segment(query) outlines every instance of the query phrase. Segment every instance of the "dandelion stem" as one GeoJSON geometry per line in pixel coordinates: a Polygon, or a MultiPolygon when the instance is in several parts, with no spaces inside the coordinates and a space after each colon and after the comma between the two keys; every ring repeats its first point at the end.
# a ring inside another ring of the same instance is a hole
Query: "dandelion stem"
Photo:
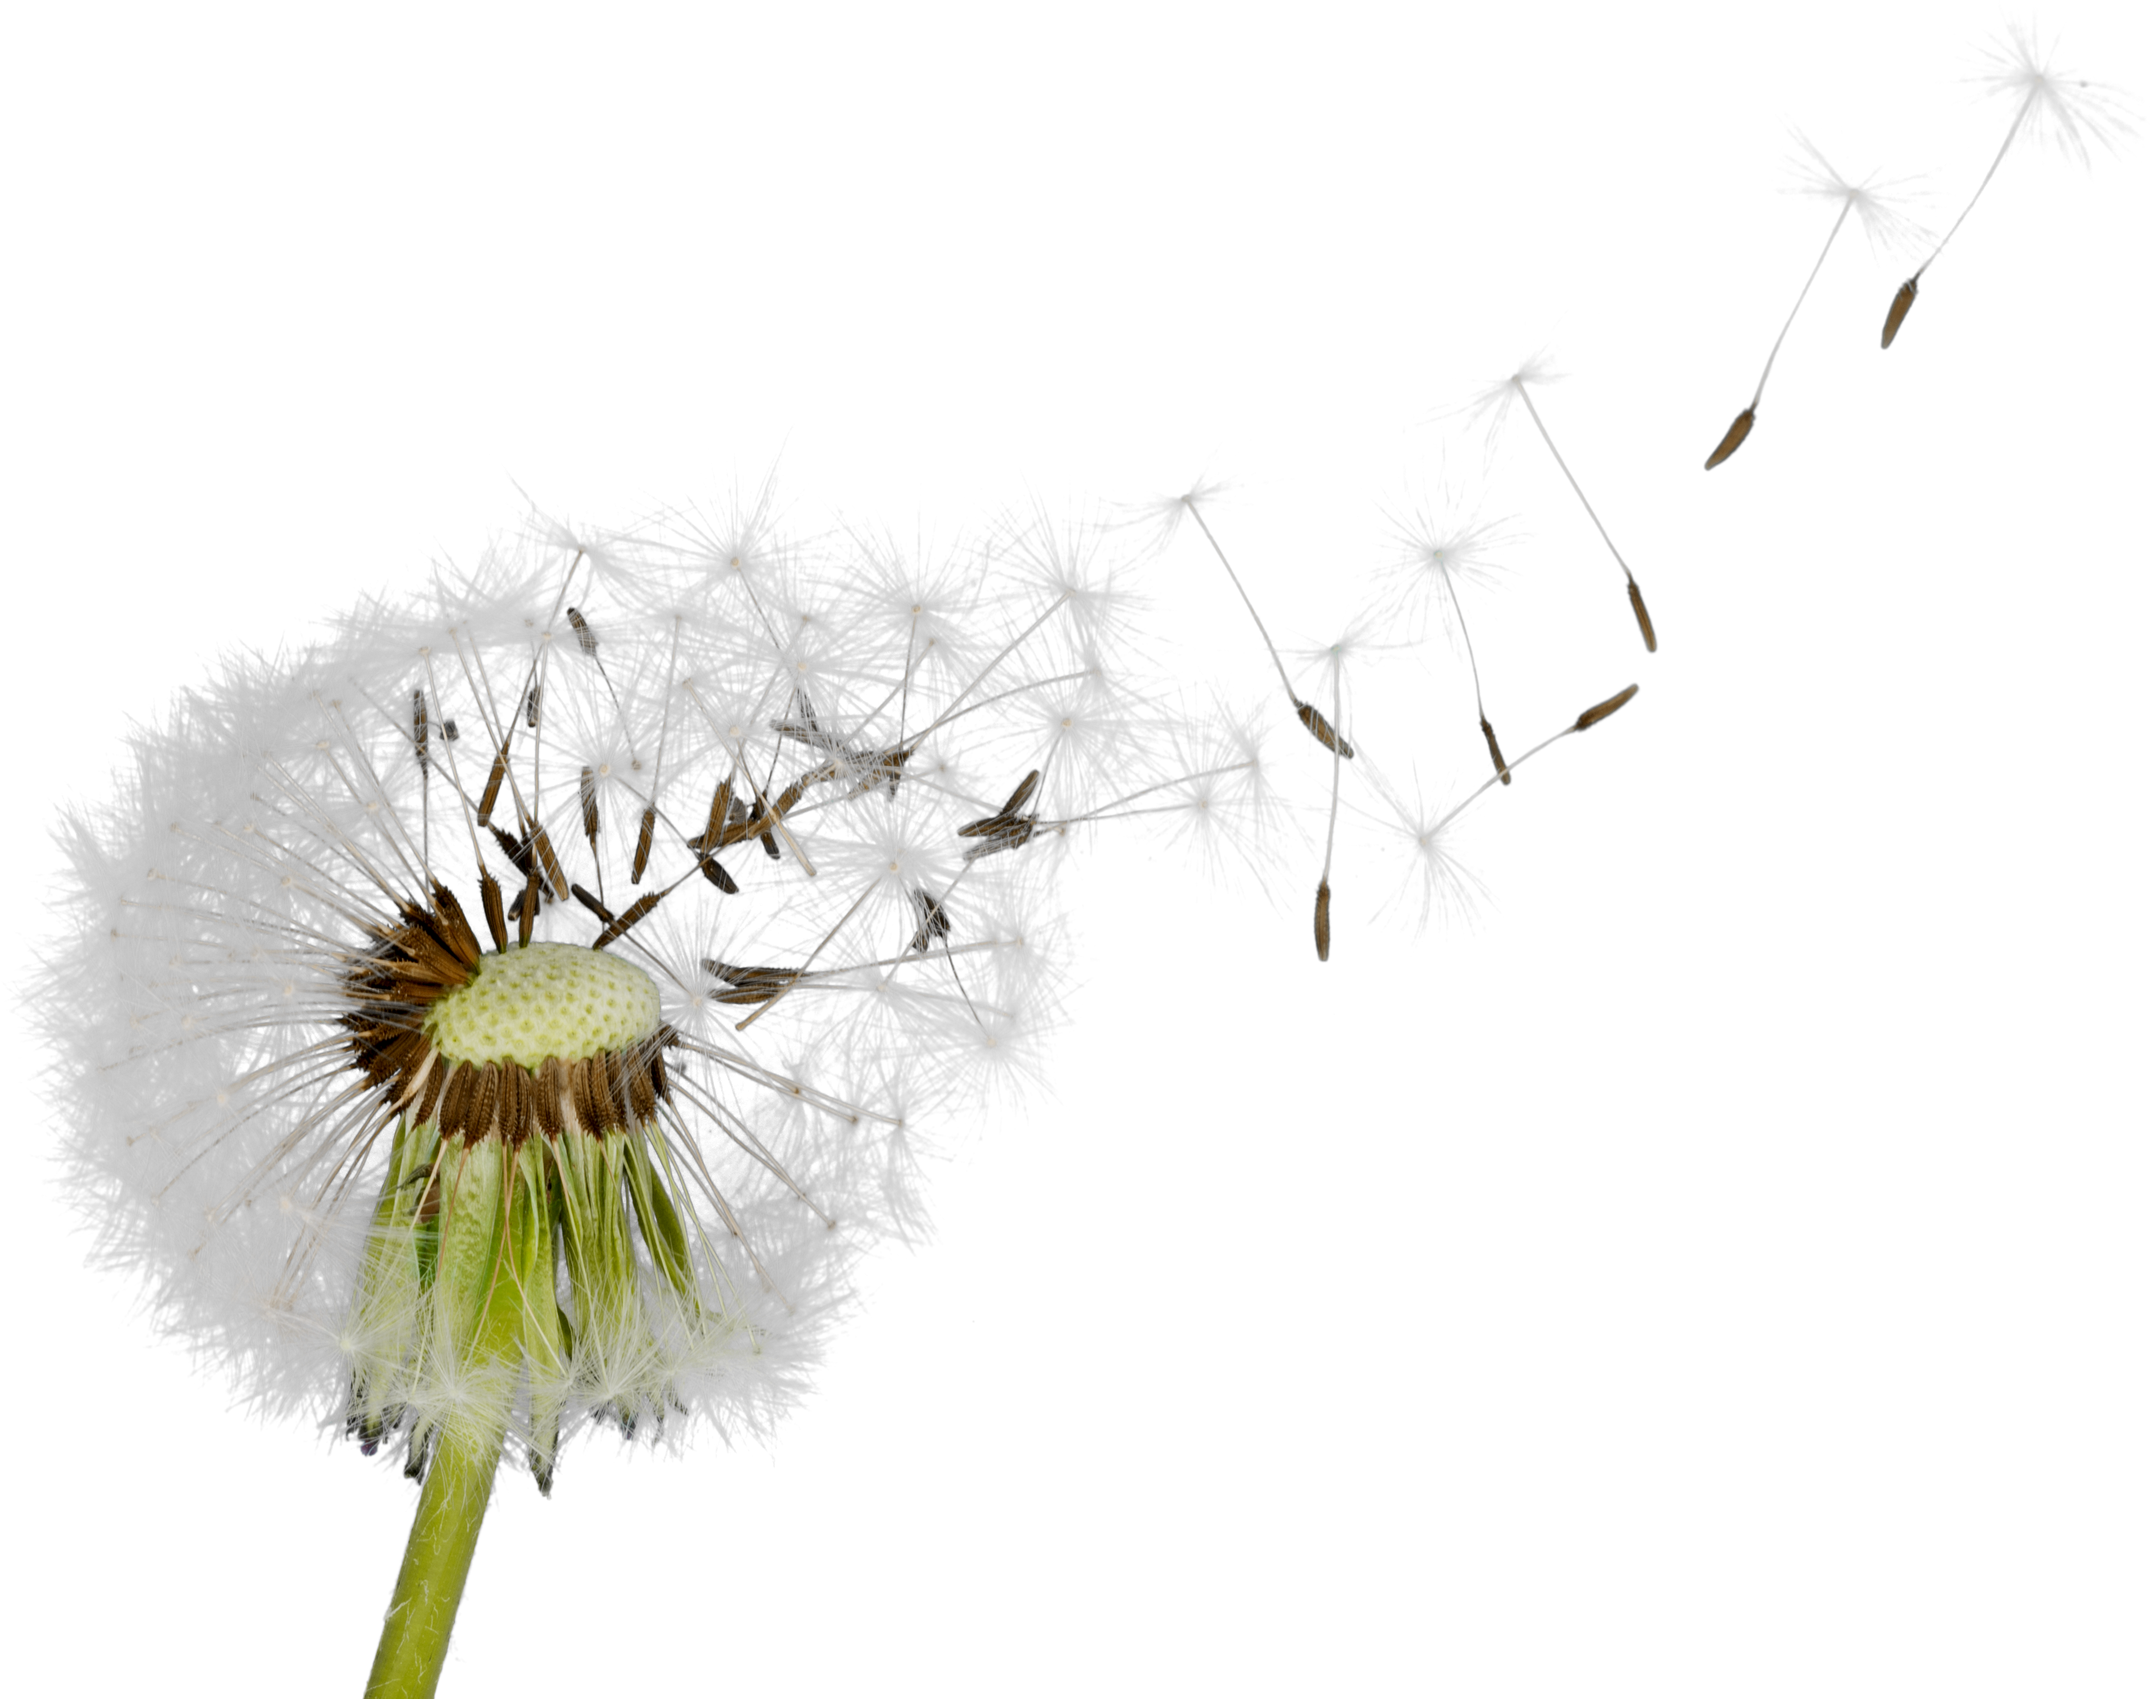
{"type": "Polygon", "coordinates": [[[1916,280],[1935,262],[1983,194],[2009,151],[2031,108],[2030,100],[2022,103],[1998,151],[1971,198],[1939,242],[1930,256],[1914,274],[1916,280]]]}
{"type": "Polygon", "coordinates": [[[1750,406],[1752,412],[1760,405],[1765,385],[1792,324],[1812,287],[1854,204],[1849,198],[1842,206],[1818,257],[1769,353],[1750,406]]]}
{"type": "MultiPolygon", "coordinates": [[[[441,1430],[429,1461],[415,1518],[365,1693],[367,1699],[433,1699],[444,1666],[451,1631],[470,1568],[503,1447],[503,1430],[498,1424],[477,1428],[452,1423],[441,1430]]],[[[502,1281],[509,1302],[490,1306],[514,1319],[519,1314],[511,1283],[502,1281]]]]}
{"type": "MultiPolygon", "coordinates": [[[[503,1450],[507,1411],[502,1407],[467,1410],[450,1416],[433,1430],[419,1503],[365,1693],[367,1699],[433,1699],[445,1662],[449,1640],[503,1450]]],[[[514,1272],[528,1248],[519,1244],[516,1217],[504,1186],[497,1231],[489,1224],[477,1229],[496,1240],[476,1273],[477,1312],[467,1360],[480,1367],[514,1363],[519,1350],[526,1305],[514,1272]]],[[[544,1216],[547,1254],[551,1254],[551,1221],[544,1216]]]]}

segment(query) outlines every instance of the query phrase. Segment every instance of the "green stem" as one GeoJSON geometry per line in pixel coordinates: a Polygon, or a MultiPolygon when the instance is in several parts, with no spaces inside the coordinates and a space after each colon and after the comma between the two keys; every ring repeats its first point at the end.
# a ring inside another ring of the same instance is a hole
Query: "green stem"
{"type": "Polygon", "coordinates": [[[445,1663],[450,1634],[474,1554],[504,1441],[499,1429],[478,1435],[451,1425],[440,1434],[428,1465],[416,1515],[365,1693],[368,1699],[432,1699],[445,1663]]]}
{"type": "Polygon", "coordinates": [[[518,1219],[526,1240],[540,1235],[550,1251],[550,1218],[540,1207],[534,1224],[527,1191],[516,1186],[511,1160],[498,1144],[456,1152],[452,1178],[440,1192],[440,1245],[433,1283],[435,1336],[471,1376],[471,1401],[432,1430],[423,1489],[365,1693],[368,1699],[432,1699],[440,1679],[451,1634],[502,1454],[514,1376],[519,1367],[524,1301],[518,1278],[518,1219]],[[489,1374],[500,1378],[491,1402],[483,1389],[489,1374]]]}

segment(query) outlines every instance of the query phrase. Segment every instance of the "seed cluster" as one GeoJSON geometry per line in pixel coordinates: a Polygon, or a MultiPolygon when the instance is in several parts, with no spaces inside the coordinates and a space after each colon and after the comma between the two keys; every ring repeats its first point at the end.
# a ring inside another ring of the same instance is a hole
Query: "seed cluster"
{"type": "MultiPolygon", "coordinates": [[[[680,1041],[675,1029],[656,1021],[637,1037],[576,1055],[458,1056],[459,1048],[494,1048],[511,1035],[500,1031],[502,1013],[527,1041],[533,1030],[533,986],[524,984],[492,1002],[515,1004],[512,1010],[467,1007],[503,969],[529,953],[555,954],[557,978],[588,978],[589,968],[569,974],[559,956],[600,963],[597,952],[535,943],[504,955],[485,956],[452,893],[436,885],[430,910],[407,903],[396,926],[379,929],[375,943],[344,981],[353,1008],[341,1018],[356,1065],[389,1109],[437,1126],[440,1137],[473,1140],[499,1136],[513,1147],[538,1134],[555,1141],[571,1130],[601,1137],[652,1120],[659,1103],[672,1101],[662,1055],[680,1041]],[[471,1029],[459,1045],[444,1029],[471,1029]]],[[[555,1036],[628,1038],[618,1011],[584,1003],[580,1022],[554,1011],[555,1036]]],[[[646,975],[626,964],[614,964],[642,981],[653,1018],[657,1000],[646,975]]]]}

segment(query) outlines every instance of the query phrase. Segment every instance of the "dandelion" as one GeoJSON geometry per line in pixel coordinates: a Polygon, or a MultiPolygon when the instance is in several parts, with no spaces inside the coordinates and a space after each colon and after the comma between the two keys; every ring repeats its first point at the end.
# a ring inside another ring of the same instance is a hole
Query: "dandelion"
{"type": "Polygon", "coordinates": [[[1459,593],[1459,583],[1486,583],[1497,568],[1490,554],[1510,539],[1500,523],[1458,518],[1453,512],[1438,518],[1432,509],[1426,507],[1397,526],[1401,552],[1387,570],[1390,604],[1409,619],[1408,631],[1415,637],[1424,631],[1430,606],[1438,607],[1446,621],[1454,618],[1472,678],[1478,724],[1500,782],[1510,784],[1510,773],[1486,710],[1480,670],[1459,593]]]}
{"type": "Polygon", "coordinates": [[[1102,574],[1057,545],[1022,559],[1009,538],[922,570],[887,551],[791,548],[760,513],[634,543],[553,534],[439,583],[421,603],[365,605],[295,657],[237,660],[135,743],[118,800],[67,820],[69,935],[48,963],[40,1006],[69,1107],[70,1174],[110,1260],[145,1272],[163,1324],[227,1365],[259,1406],[316,1411],[423,1483],[368,1691],[432,1693],[500,1459],[516,1456],[548,1492],[569,1436],[598,1422],[647,1440],[704,1423],[756,1432],[797,1396],[867,1245],[914,1227],[918,1125],[1023,1076],[1054,1016],[1057,967],[1044,841],[1097,818],[1197,807],[1222,831],[1248,797],[1253,757],[1178,776],[1164,763],[1203,735],[1131,694],[1101,647],[1102,574]]]}
{"type": "Polygon", "coordinates": [[[2088,182],[2097,177],[2094,150],[2124,167],[2143,150],[2143,125],[2120,90],[2082,78],[2057,60],[2063,32],[2042,53],[2038,28],[2027,24],[2022,40],[2015,27],[1980,31],[1980,41],[1955,43],[1961,78],[1935,85],[1935,91],[1977,129],[2002,136],[1980,188],[1986,189],[2012,152],[2026,166],[2056,166],[2088,182]]]}

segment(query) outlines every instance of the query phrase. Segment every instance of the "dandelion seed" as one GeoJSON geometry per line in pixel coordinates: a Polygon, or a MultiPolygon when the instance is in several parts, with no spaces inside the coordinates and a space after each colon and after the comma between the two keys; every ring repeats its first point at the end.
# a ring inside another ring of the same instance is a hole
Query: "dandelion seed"
{"type": "Polygon", "coordinates": [[[1460,582],[1487,582],[1497,566],[1489,555],[1512,537],[1500,523],[1450,517],[1440,520],[1426,509],[1397,527],[1403,549],[1384,574],[1389,587],[1389,604],[1424,627],[1430,605],[1438,606],[1446,621],[1454,618],[1472,679],[1478,723],[1496,772],[1504,784],[1510,782],[1496,733],[1488,717],[1477,658],[1459,592],[1460,582]]]}

